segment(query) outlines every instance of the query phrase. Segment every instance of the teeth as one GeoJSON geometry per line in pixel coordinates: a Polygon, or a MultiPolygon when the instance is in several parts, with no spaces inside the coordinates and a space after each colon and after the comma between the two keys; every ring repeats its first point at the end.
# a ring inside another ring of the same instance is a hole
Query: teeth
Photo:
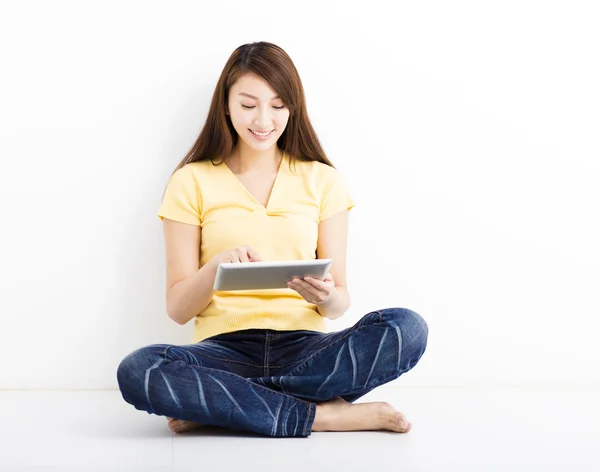
{"type": "Polygon", "coordinates": [[[271,131],[267,133],[259,133],[252,130],[250,130],[252,133],[260,137],[265,137],[269,135],[272,131],[271,131]]]}

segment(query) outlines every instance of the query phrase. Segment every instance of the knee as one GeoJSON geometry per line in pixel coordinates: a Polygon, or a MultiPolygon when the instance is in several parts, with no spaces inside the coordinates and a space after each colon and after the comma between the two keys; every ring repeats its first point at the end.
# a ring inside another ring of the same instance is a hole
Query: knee
{"type": "Polygon", "coordinates": [[[131,388],[131,384],[136,382],[139,377],[139,370],[141,354],[140,352],[143,348],[132,352],[122,359],[117,368],[117,380],[119,388],[122,391],[131,388]]]}
{"type": "Polygon", "coordinates": [[[135,350],[122,359],[117,368],[117,377],[118,385],[121,391],[126,391],[137,390],[145,378],[145,374],[148,369],[160,359],[166,348],[161,345],[150,345],[135,350]]]}
{"type": "Polygon", "coordinates": [[[387,322],[395,327],[399,328],[402,335],[402,351],[409,351],[419,359],[426,348],[428,337],[428,325],[421,315],[407,308],[387,308],[389,309],[380,310],[381,320],[387,322]]]}

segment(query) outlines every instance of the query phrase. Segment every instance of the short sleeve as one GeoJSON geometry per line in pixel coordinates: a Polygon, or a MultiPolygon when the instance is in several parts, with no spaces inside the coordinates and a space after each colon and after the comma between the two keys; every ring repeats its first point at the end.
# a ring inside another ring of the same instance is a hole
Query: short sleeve
{"type": "Polygon", "coordinates": [[[190,165],[186,165],[175,172],[170,178],[158,212],[158,217],[162,220],[166,218],[181,222],[201,226],[202,202],[201,195],[196,176],[193,169],[190,165]]]}
{"type": "Polygon", "coordinates": [[[325,183],[323,190],[320,212],[319,217],[319,222],[324,220],[333,215],[341,211],[346,209],[350,210],[355,206],[355,202],[350,194],[344,181],[341,175],[337,169],[329,167],[329,170],[325,178],[325,183]]]}

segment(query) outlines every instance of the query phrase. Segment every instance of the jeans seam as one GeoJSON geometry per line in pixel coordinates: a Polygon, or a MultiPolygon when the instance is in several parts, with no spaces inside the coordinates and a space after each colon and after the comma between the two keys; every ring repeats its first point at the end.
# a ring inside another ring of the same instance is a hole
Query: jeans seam
{"type": "Polygon", "coordinates": [[[268,362],[269,341],[268,333],[266,334],[265,335],[265,352],[263,362],[263,376],[267,377],[269,375],[268,362]]]}
{"type": "Polygon", "coordinates": [[[303,436],[306,436],[307,429],[308,425],[309,419],[310,418],[313,406],[313,403],[309,403],[307,415],[304,428],[303,429],[303,436]]]}

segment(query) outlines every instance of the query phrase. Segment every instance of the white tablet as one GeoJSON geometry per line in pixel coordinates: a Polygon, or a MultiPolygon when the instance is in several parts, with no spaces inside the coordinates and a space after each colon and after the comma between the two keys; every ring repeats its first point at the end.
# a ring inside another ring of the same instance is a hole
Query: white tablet
{"type": "Polygon", "coordinates": [[[309,276],[321,279],[325,278],[332,263],[332,259],[317,259],[311,260],[271,261],[227,263],[219,263],[213,289],[219,291],[249,290],[260,289],[287,288],[287,282],[295,277],[309,276]]]}

